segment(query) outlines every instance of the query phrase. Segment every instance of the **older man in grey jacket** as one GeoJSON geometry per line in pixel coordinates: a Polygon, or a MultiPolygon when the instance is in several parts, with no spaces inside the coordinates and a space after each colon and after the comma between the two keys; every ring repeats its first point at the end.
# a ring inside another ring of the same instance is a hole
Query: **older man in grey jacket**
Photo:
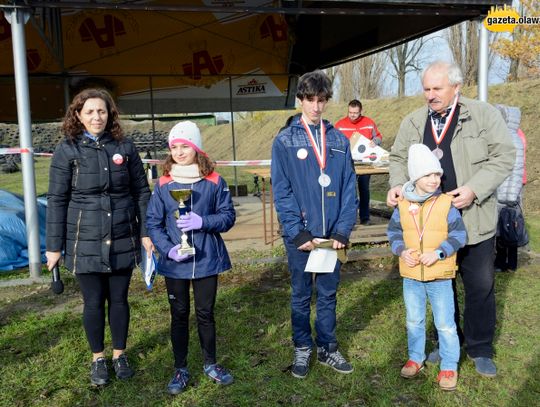
{"type": "MultiPolygon", "coordinates": [[[[502,116],[494,107],[486,103],[466,98],[460,95],[463,77],[458,65],[439,61],[429,65],[422,74],[423,90],[427,105],[406,116],[402,122],[390,154],[390,189],[387,195],[387,204],[394,207],[402,196],[401,187],[407,180],[407,157],[409,145],[416,143],[422,143],[428,146],[440,160],[444,173],[441,184],[442,191],[453,196],[453,205],[461,211],[468,235],[467,245],[458,252],[458,264],[465,291],[464,327],[459,337],[464,339],[466,353],[473,359],[478,373],[493,378],[496,374],[496,367],[493,361],[493,341],[496,319],[494,288],[494,248],[497,218],[495,191],[498,186],[511,172],[515,156],[515,149],[502,116]]],[[[439,358],[437,348],[427,360],[435,363],[439,358]]],[[[459,330],[459,312],[456,301],[456,322],[459,330]]]]}

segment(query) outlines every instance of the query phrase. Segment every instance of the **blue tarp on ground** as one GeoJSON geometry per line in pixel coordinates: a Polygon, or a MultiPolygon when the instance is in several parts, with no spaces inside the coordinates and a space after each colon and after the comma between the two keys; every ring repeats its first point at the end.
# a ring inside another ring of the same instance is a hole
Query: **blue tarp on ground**
{"type": "MultiPolygon", "coordinates": [[[[28,246],[25,219],[25,211],[23,197],[4,190],[0,190],[0,271],[6,271],[26,267],[29,265],[28,252],[28,246]]],[[[42,199],[38,199],[39,234],[40,236],[40,249],[42,257],[42,262],[46,262],[45,253],[45,234],[46,202],[42,199]]]]}

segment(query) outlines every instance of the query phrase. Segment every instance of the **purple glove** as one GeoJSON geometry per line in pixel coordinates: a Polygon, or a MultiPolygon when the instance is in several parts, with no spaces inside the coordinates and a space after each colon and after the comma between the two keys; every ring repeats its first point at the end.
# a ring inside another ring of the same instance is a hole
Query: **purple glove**
{"type": "Polygon", "coordinates": [[[201,229],[203,221],[201,217],[193,212],[181,216],[176,222],[177,227],[183,232],[185,232],[193,230],[197,230],[201,229]]]}
{"type": "Polygon", "coordinates": [[[169,250],[168,255],[168,257],[176,262],[180,262],[185,260],[189,257],[191,257],[191,255],[190,254],[186,254],[180,255],[177,250],[181,247],[180,243],[169,250]]]}

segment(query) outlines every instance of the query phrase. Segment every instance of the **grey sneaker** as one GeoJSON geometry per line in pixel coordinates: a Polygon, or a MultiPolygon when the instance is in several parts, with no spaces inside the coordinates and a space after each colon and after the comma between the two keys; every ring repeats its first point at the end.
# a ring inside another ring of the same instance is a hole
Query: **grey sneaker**
{"type": "Polygon", "coordinates": [[[99,357],[96,361],[92,362],[91,367],[91,381],[92,385],[96,386],[100,386],[105,385],[109,383],[109,375],[105,357],[99,357]]]}
{"type": "Polygon", "coordinates": [[[312,351],[311,347],[306,346],[304,347],[295,347],[294,352],[294,359],[291,371],[292,375],[297,378],[306,378],[309,368],[310,358],[312,351]]]}
{"type": "Polygon", "coordinates": [[[339,373],[348,374],[354,370],[351,364],[346,361],[337,348],[337,344],[329,344],[329,349],[327,350],[323,347],[317,347],[317,356],[320,363],[331,367],[339,373]]]}

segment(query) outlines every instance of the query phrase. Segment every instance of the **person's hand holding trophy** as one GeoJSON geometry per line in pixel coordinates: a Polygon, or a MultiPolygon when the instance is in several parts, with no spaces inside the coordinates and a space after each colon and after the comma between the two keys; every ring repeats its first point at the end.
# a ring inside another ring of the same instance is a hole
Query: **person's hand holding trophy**
{"type": "MultiPolygon", "coordinates": [[[[178,202],[178,211],[174,213],[177,219],[177,227],[182,228],[181,244],[172,248],[171,251],[177,248],[177,253],[169,253],[169,257],[178,262],[183,260],[195,254],[195,248],[189,245],[188,241],[188,237],[185,231],[190,230],[194,230],[195,228],[188,229],[182,226],[183,217],[189,218],[190,222],[193,214],[194,215],[193,219],[199,218],[201,217],[193,213],[187,214],[187,208],[184,201],[188,200],[191,195],[192,191],[191,189],[178,189],[169,191],[170,195],[178,202]]],[[[201,226],[202,224],[202,218],[201,220],[201,226]]]]}

